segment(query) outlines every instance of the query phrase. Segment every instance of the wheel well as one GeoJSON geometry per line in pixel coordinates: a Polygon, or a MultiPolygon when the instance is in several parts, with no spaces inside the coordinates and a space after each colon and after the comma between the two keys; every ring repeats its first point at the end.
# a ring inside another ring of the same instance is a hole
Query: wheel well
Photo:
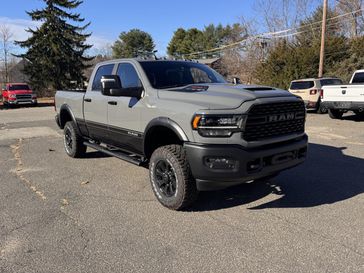
{"type": "Polygon", "coordinates": [[[62,109],[60,112],[60,127],[63,129],[65,125],[68,121],[72,121],[73,119],[71,113],[66,109],[62,109]]]}
{"type": "Polygon", "coordinates": [[[155,126],[151,128],[150,128],[145,137],[144,146],[144,150],[145,156],[149,159],[154,151],[159,147],[174,144],[182,145],[184,143],[183,142],[175,132],[167,127],[163,126],[155,126]]]}

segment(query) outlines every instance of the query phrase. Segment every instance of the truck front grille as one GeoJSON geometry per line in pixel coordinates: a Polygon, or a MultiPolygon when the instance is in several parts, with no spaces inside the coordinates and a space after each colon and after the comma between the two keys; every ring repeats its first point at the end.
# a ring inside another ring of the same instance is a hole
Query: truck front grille
{"type": "Polygon", "coordinates": [[[303,133],[305,128],[305,109],[304,102],[279,102],[281,103],[261,104],[254,105],[249,111],[245,129],[242,135],[243,139],[247,141],[256,141],[293,134],[303,133]]]}
{"type": "Polygon", "coordinates": [[[16,99],[19,100],[31,100],[32,96],[31,94],[23,94],[21,95],[16,95],[16,99]]]}

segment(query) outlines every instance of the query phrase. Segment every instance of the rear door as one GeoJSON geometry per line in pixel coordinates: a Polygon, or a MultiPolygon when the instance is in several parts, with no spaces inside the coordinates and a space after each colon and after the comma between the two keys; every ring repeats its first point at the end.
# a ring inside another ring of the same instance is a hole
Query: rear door
{"type": "MultiPolygon", "coordinates": [[[[143,107],[142,102],[143,99],[139,100],[134,97],[110,97],[108,99],[108,120],[110,140],[114,146],[121,148],[130,152],[142,155],[143,153],[143,135],[141,125],[141,111],[143,107]]],[[[129,88],[142,87],[142,83],[139,75],[132,63],[125,62],[118,64],[116,74],[120,77],[121,83],[123,88],[129,88]]]]}
{"type": "MultiPolygon", "coordinates": [[[[115,64],[107,64],[99,67],[96,72],[93,80],[91,88],[89,88],[84,97],[84,116],[86,124],[89,134],[89,136],[95,140],[98,140],[102,142],[108,142],[108,121],[107,117],[108,111],[108,105],[109,97],[102,95],[101,90],[101,77],[107,75],[111,75],[114,69],[115,64]]],[[[77,121],[81,124],[82,124],[82,121],[77,121]]]]}
{"type": "Polygon", "coordinates": [[[307,80],[309,81],[294,81],[292,82],[290,87],[289,90],[291,93],[300,97],[306,102],[308,102],[310,99],[310,90],[314,89],[316,88],[315,83],[315,81],[311,80],[307,80]]]}

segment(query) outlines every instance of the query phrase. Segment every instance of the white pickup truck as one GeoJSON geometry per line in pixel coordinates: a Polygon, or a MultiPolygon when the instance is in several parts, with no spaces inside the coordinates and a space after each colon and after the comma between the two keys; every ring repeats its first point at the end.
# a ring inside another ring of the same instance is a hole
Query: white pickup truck
{"type": "Polygon", "coordinates": [[[353,111],[357,115],[364,116],[364,70],[357,70],[353,75],[351,79],[349,84],[344,85],[340,85],[324,86],[321,95],[321,100],[323,105],[329,112],[330,117],[334,119],[338,119],[342,118],[343,114],[349,111],[353,111]]]}

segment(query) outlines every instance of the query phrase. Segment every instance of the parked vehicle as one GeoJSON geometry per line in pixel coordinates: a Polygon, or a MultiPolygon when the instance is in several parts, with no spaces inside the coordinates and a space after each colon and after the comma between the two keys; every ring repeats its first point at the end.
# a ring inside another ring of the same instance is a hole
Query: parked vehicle
{"type": "Polygon", "coordinates": [[[37,96],[31,89],[28,84],[22,83],[6,83],[2,90],[2,101],[4,106],[27,104],[37,105],[37,96]]]}
{"type": "Polygon", "coordinates": [[[99,63],[94,70],[86,91],[57,91],[55,99],[57,115],[56,120],[60,128],[64,130],[64,144],[66,153],[71,157],[82,157],[89,147],[141,166],[148,166],[152,188],[159,202],[170,209],[178,210],[189,206],[197,197],[199,191],[220,189],[258,179],[266,179],[303,162],[306,158],[307,144],[307,136],[304,131],[305,123],[305,108],[302,100],[286,91],[268,87],[236,85],[227,83],[217,72],[202,64],[183,61],[152,61],[127,59],[99,63]]]}
{"type": "Polygon", "coordinates": [[[312,78],[310,79],[306,79],[296,80],[291,82],[289,90],[291,93],[300,97],[304,100],[307,109],[311,109],[315,111],[320,114],[327,113],[327,109],[321,104],[321,100],[320,96],[322,91],[323,86],[339,84],[343,84],[341,80],[337,78],[312,78]]]}
{"type": "Polygon", "coordinates": [[[357,115],[364,116],[364,70],[357,70],[353,75],[351,79],[349,84],[343,85],[325,86],[322,93],[321,97],[324,107],[328,109],[330,117],[334,119],[340,119],[345,112],[352,111],[357,115]]]}

